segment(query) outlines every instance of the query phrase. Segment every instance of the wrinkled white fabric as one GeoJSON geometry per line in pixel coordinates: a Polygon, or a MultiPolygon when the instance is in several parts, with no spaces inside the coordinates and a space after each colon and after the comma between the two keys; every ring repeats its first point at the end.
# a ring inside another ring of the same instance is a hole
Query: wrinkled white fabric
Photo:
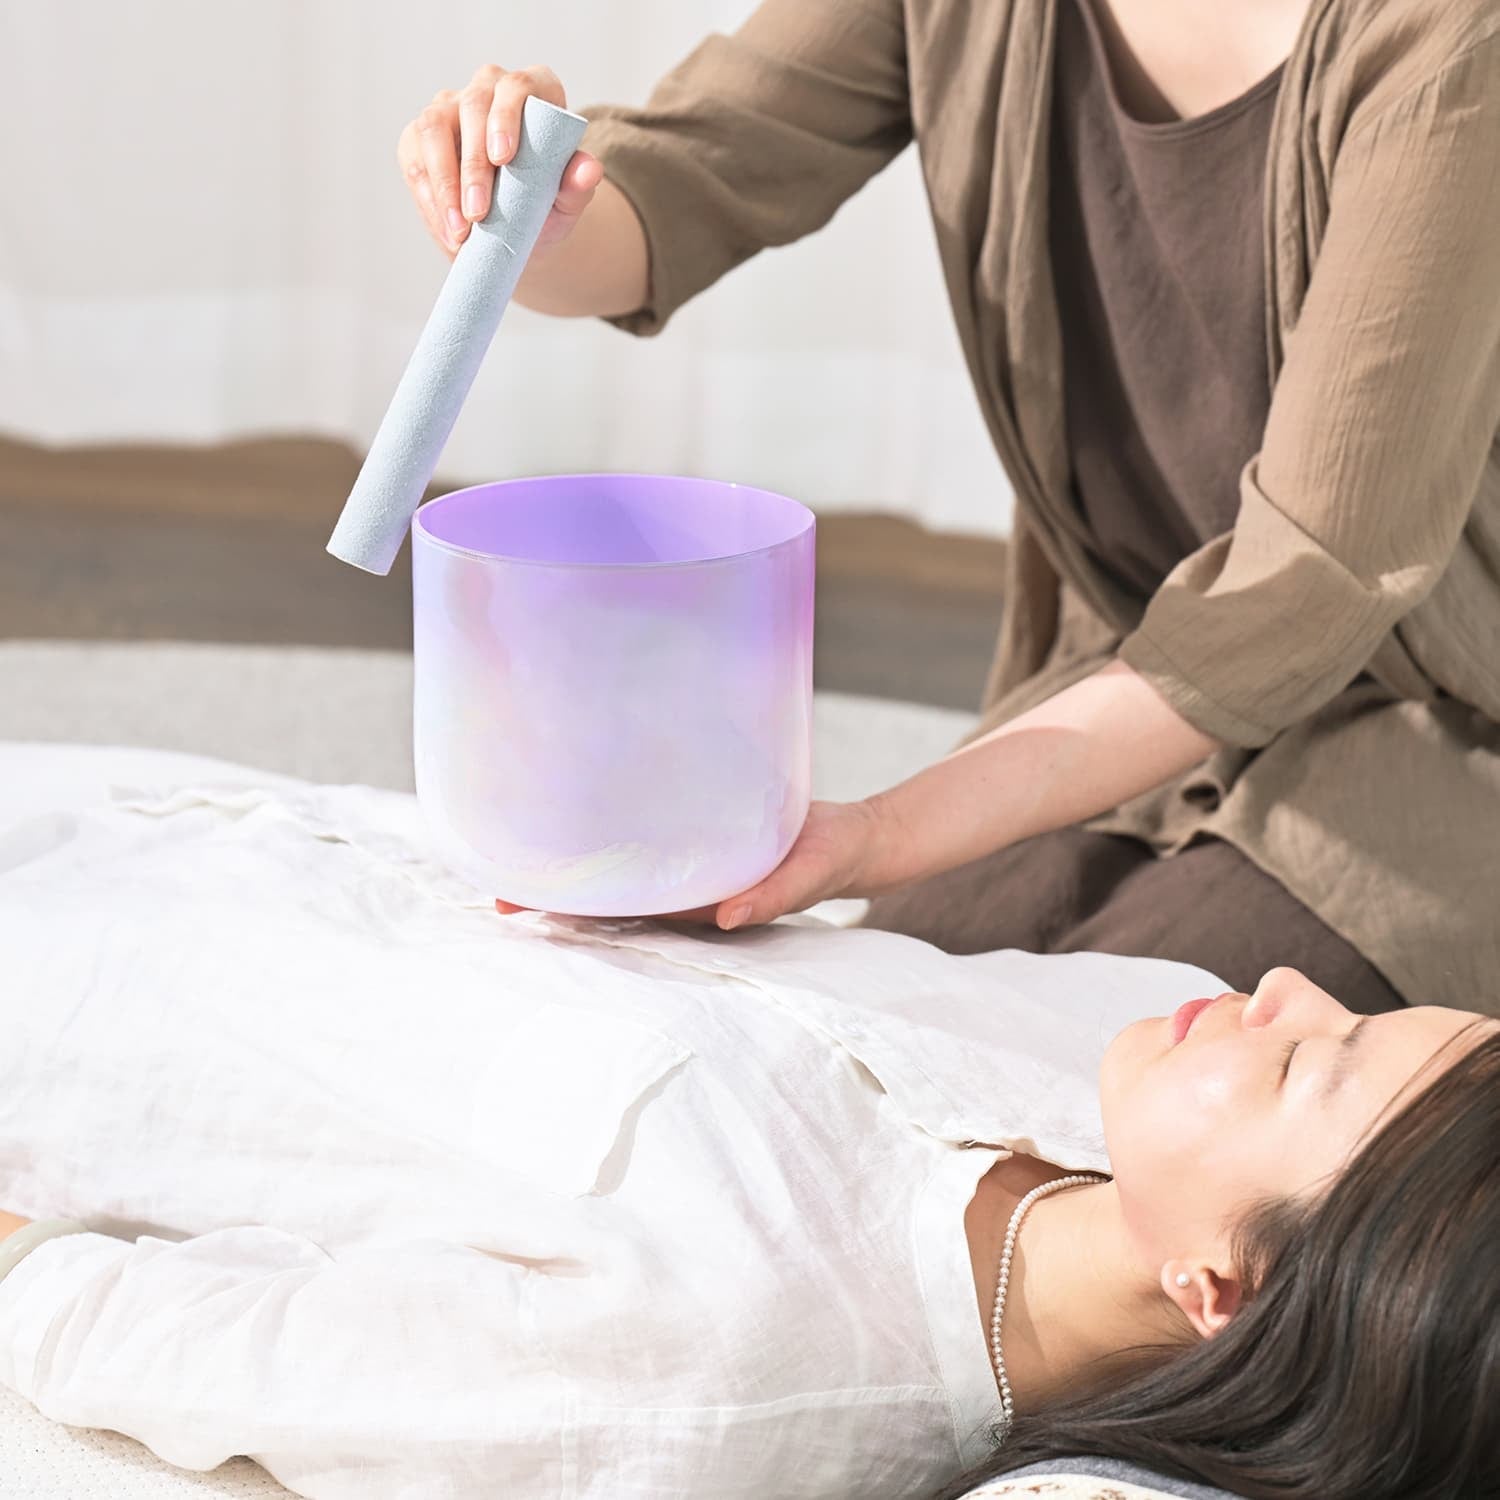
{"type": "Polygon", "coordinates": [[[1002,953],[956,958],[901,935],[792,922],[729,936],[637,921],[495,916],[486,899],[433,864],[410,797],[193,767],[194,784],[105,789],[111,776],[181,781],[180,760],[0,745],[0,949],[6,954],[5,1047],[0,1050],[0,1204],[24,1215],[76,1215],[98,1230],[41,1244],[0,1283],[0,1379],[58,1421],[125,1431],[171,1463],[202,1469],[247,1452],[293,1491],[322,1500],[860,1497],[922,1494],[982,1454],[997,1408],[961,1221],[977,1179],[1009,1147],[1073,1167],[1105,1166],[1093,1080],[1104,1045],[1121,1024],[1223,987],[1204,971],[1160,961],[1002,953]]]}

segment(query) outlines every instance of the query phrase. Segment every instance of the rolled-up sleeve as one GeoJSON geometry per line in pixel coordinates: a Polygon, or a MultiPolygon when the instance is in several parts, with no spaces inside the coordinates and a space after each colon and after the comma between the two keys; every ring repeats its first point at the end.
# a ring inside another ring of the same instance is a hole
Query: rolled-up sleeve
{"type": "Polygon", "coordinates": [[[651,266],[651,298],[642,310],[607,320],[635,334],[655,334],[681,305],[762,248],[788,243],[824,225],[843,202],[901,151],[911,140],[903,18],[900,0],[766,0],[733,35],[713,34],[657,85],[644,109],[598,104],[582,111],[591,120],[582,145],[602,159],[608,177],[632,201],[646,232],[651,266]]]}
{"type": "Polygon", "coordinates": [[[436,1240],[370,1244],[334,1256],[307,1239],[267,1227],[240,1225],[175,1243],[145,1234],[135,1243],[92,1232],[51,1239],[34,1249],[0,1282],[0,1381],[59,1423],[121,1431],[177,1467],[209,1471],[236,1454],[250,1455],[295,1492],[325,1500],[383,1500],[438,1494],[455,1500],[490,1500],[520,1478],[545,1473],[558,1454],[564,1409],[546,1355],[531,1335],[523,1303],[525,1270],[477,1250],[436,1240]]]}
{"type": "Polygon", "coordinates": [[[1235,529],[1187,557],[1164,581],[1119,652],[1194,726],[1222,741],[1255,748],[1324,705],[1358,675],[1389,630],[1430,592],[1454,553],[1500,429],[1500,38],[1491,35],[1353,130],[1340,147],[1332,176],[1325,236],[1274,392],[1261,451],[1244,467],[1235,529]]]}

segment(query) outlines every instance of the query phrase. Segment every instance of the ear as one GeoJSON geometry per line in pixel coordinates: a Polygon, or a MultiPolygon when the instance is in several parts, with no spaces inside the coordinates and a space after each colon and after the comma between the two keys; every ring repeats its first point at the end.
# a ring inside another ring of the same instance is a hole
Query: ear
{"type": "Polygon", "coordinates": [[[1242,1301],[1242,1288],[1238,1278],[1203,1261],[1173,1260],[1163,1265],[1160,1279],[1162,1290],[1203,1338],[1212,1338],[1224,1328],[1239,1309],[1242,1301]]]}

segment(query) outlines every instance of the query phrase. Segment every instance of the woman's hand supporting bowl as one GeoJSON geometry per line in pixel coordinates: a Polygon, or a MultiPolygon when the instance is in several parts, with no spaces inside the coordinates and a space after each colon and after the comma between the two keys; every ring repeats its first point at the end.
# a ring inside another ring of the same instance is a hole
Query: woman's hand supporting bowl
{"type": "MultiPolygon", "coordinates": [[[[1088,820],[1204,761],[1219,745],[1187,722],[1143,676],[1117,659],[891,788],[857,803],[813,802],[800,835],[780,865],[755,886],[710,907],[668,914],[664,918],[711,921],[724,928],[768,922],[826,899],[880,895],[976,859],[1033,835],[1088,820]]],[[[522,909],[497,901],[502,913],[522,909]]]]}
{"type": "MultiPolygon", "coordinates": [[[[778,867],[753,888],[717,904],[660,915],[660,919],[708,922],[727,930],[748,924],[761,924],[829,899],[871,896],[885,890],[878,871],[891,863],[887,846],[890,829],[875,803],[869,800],[849,803],[813,800],[798,837],[778,867]]],[[[506,915],[526,909],[497,899],[496,910],[506,915]]]]}

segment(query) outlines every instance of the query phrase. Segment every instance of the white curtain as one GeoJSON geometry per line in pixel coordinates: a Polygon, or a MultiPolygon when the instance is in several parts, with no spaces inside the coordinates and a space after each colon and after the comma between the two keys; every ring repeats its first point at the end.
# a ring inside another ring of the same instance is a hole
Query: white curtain
{"type": "MultiPolygon", "coordinates": [[[[283,432],[312,432],[364,444],[371,438],[446,268],[414,213],[393,160],[398,131],[439,87],[459,87],[480,63],[552,65],[575,104],[643,101],[655,80],[710,30],[732,30],[751,0],[148,0],[0,1],[0,428],[39,442],[198,441],[283,432]]],[[[465,480],[607,468],[693,473],[779,488],[823,510],[877,507],[943,530],[1004,534],[1011,501],[967,382],[941,281],[914,153],[909,152],[808,241],[758,257],[685,309],[660,339],[636,340],[594,320],[553,320],[512,308],[448,446],[441,472],[465,480]]]]}

